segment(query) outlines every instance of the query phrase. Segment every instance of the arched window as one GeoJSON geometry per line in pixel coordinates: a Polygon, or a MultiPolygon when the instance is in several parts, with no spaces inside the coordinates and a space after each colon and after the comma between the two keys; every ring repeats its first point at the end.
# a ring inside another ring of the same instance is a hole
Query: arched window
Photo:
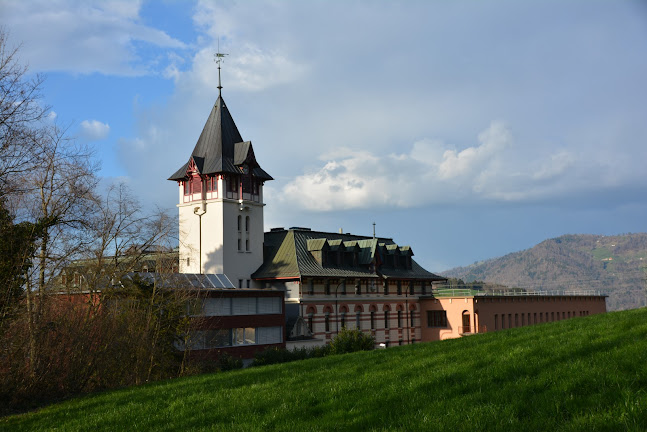
{"type": "Polygon", "coordinates": [[[355,322],[356,329],[361,330],[361,313],[360,311],[356,311],[356,324],[355,322]]]}
{"type": "Polygon", "coordinates": [[[325,314],[325,332],[330,332],[330,314],[331,313],[327,312],[325,314]]]}
{"type": "Polygon", "coordinates": [[[340,315],[341,315],[341,323],[340,325],[343,330],[346,326],[346,312],[344,311],[342,311],[340,315]]]}
{"type": "Polygon", "coordinates": [[[313,322],[314,318],[314,314],[313,313],[309,313],[308,316],[308,325],[310,332],[314,333],[314,326],[313,322]]]}
{"type": "Polygon", "coordinates": [[[397,310],[397,326],[398,328],[402,328],[402,312],[401,310],[397,310]]]}

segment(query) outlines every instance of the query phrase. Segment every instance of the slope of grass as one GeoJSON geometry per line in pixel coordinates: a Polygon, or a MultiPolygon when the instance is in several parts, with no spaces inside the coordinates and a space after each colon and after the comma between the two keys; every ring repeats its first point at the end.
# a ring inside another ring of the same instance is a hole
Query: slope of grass
{"type": "Polygon", "coordinates": [[[9,430],[388,430],[647,430],[647,308],[581,318],[453,340],[322,358],[218,374],[198,376],[90,396],[50,406],[38,412],[0,419],[0,429],[9,430]]]}

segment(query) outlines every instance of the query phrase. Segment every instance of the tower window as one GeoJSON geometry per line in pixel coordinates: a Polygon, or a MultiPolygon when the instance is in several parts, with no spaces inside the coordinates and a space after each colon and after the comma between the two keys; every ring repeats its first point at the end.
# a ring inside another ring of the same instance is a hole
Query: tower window
{"type": "Polygon", "coordinates": [[[184,181],[184,195],[190,195],[191,192],[190,183],[189,181],[184,181]]]}

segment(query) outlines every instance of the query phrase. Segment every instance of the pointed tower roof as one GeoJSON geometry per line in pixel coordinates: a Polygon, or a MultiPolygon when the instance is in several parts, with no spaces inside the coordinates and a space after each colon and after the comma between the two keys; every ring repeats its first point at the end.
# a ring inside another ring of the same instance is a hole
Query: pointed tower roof
{"type": "Polygon", "coordinates": [[[184,180],[187,176],[187,171],[192,159],[200,174],[205,175],[223,173],[241,174],[243,165],[247,165],[252,175],[264,181],[274,179],[260,167],[255,158],[251,141],[244,142],[223,99],[219,96],[210,114],[199,138],[188,161],[168,179],[173,181],[184,180]]]}

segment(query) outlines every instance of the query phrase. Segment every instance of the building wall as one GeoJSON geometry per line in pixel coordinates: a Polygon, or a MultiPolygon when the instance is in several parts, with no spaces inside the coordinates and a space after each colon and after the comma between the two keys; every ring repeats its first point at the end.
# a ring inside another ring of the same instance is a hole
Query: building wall
{"type": "Polygon", "coordinates": [[[606,312],[606,297],[602,296],[526,296],[520,297],[510,296],[508,297],[480,297],[474,298],[475,308],[479,322],[489,331],[493,331],[555,321],[606,312]]]}
{"type": "Polygon", "coordinates": [[[187,197],[183,195],[183,185],[179,185],[180,196],[179,213],[179,238],[179,273],[216,273],[225,274],[236,286],[246,288],[256,286],[251,280],[251,274],[263,263],[263,218],[262,187],[259,187],[260,202],[223,198],[227,180],[219,176],[217,192],[206,192],[203,186],[202,193],[187,197]],[[240,231],[238,223],[239,215],[241,219],[240,231]],[[200,231],[202,231],[202,241],[200,246],[200,231]],[[245,223],[249,216],[249,226],[245,223]],[[203,214],[200,218],[195,212],[203,214]],[[247,246],[249,241],[249,251],[247,246]]]}
{"type": "MultiPolygon", "coordinates": [[[[401,281],[399,295],[397,281],[390,281],[385,295],[384,286],[378,281],[376,289],[371,289],[370,280],[361,280],[360,294],[355,293],[355,279],[347,279],[345,289],[340,283],[340,279],[331,279],[327,287],[326,278],[317,278],[311,284],[309,279],[304,279],[304,283],[298,280],[293,280],[267,283],[274,288],[287,287],[286,296],[286,306],[290,311],[290,305],[295,305],[295,310],[311,327],[314,338],[328,342],[342,329],[342,315],[345,311],[345,328],[357,329],[357,314],[359,313],[360,330],[373,335],[377,345],[384,343],[390,346],[413,343],[422,340],[418,299],[424,290],[418,280],[414,285],[414,294],[410,295],[410,287],[408,281],[401,281]],[[388,312],[388,328],[385,327],[385,312],[388,312]],[[328,331],[326,331],[326,315],[328,315],[328,331]],[[373,328],[371,328],[371,311],[373,315],[373,328]],[[398,310],[400,314],[400,324],[398,327],[398,310]]],[[[424,292],[429,293],[432,287],[428,282],[424,292]]]]}
{"type": "Polygon", "coordinates": [[[606,296],[550,296],[521,295],[517,296],[491,296],[424,298],[420,301],[422,320],[422,341],[441,340],[460,337],[467,334],[482,333],[560,320],[606,312],[606,296]],[[445,311],[447,318],[447,326],[437,327],[429,325],[428,314],[434,311],[445,311]],[[463,313],[469,314],[469,325],[465,327],[463,313]]]}
{"type": "Polygon", "coordinates": [[[254,289],[234,290],[230,289],[216,291],[209,293],[208,297],[223,299],[227,298],[256,297],[273,297],[281,299],[281,313],[275,314],[234,315],[220,316],[194,316],[195,324],[194,331],[209,330],[228,330],[242,328],[280,327],[282,338],[281,343],[269,344],[258,344],[226,346],[210,349],[197,349],[191,351],[190,356],[195,359],[206,360],[216,360],[221,354],[226,354],[244,359],[252,359],[256,353],[273,347],[286,348],[285,333],[285,314],[284,293],[279,291],[261,290],[254,289]]]}

